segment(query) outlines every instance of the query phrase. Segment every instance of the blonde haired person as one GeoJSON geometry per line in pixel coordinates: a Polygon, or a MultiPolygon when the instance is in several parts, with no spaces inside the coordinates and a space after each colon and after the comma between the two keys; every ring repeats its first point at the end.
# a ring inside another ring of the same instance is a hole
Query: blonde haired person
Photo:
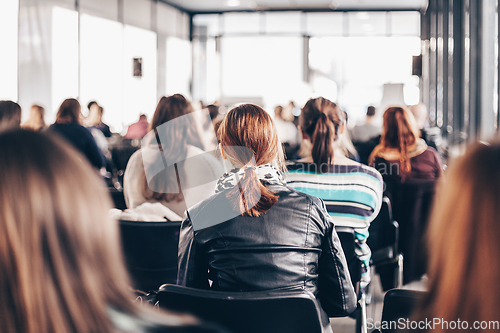
{"type": "Polygon", "coordinates": [[[44,117],[45,117],[45,109],[41,106],[35,104],[31,106],[29,115],[29,119],[21,125],[22,128],[29,129],[36,131],[40,131],[46,128],[46,125],[44,117]]]}
{"type": "Polygon", "coordinates": [[[468,149],[465,155],[453,162],[444,177],[445,179],[437,193],[426,237],[429,249],[428,292],[427,296],[417,309],[414,320],[439,318],[442,322],[447,321],[449,325],[438,325],[428,332],[455,332],[449,326],[459,320],[469,327],[459,326],[470,331],[478,329],[472,325],[482,325],[481,331],[498,333],[500,316],[500,294],[494,287],[500,279],[500,262],[497,257],[500,252],[500,229],[498,225],[500,212],[500,142],[489,144],[478,143],[468,149]]]}
{"type": "Polygon", "coordinates": [[[0,133],[0,156],[9,157],[0,159],[0,207],[0,310],[1,332],[39,333],[94,332],[210,332],[210,330],[196,330],[198,323],[193,317],[159,312],[133,302],[134,296],[129,290],[130,281],[122,259],[117,222],[107,219],[111,202],[101,181],[84,157],[57,137],[32,131],[16,130],[0,133]]]}

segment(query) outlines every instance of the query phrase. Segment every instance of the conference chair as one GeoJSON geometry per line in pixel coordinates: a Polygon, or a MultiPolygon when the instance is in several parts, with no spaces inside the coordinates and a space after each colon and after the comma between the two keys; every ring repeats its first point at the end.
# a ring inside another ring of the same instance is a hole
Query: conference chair
{"type": "Polygon", "coordinates": [[[177,257],[180,226],[181,222],[159,222],[123,221],[119,221],[122,245],[127,268],[132,278],[134,288],[145,292],[158,289],[162,284],[169,283],[175,283],[177,275],[177,257]]]}
{"type": "Polygon", "coordinates": [[[366,242],[370,248],[372,253],[371,264],[375,270],[381,277],[382,286],[384,291],[395,288],[401,288],[403,281],[403,256],[399,249],[399,224],[393,220],[391,203],[388,197],[384,197],[380,211],[378,215],[370,225],[369,230],[369,236],[366,242]]]}
{"type": "Polygon", "coordinates": [[[228,292],[196,289],[182,286],[166,284],[160,287],[157,295],[158,307],[177,312],[184,312],[192,314],[205,321],[218,324],[232,332],[241,333],[305,333],[321,333],[332,332],[327,316],[320,307],[314,295],[307,291],[267,291],[245,292],[228,292]]]}
{"type": "Polygon", "coordinates": [[[399,289],[392,289],[386,293],[384,300],[381,323],[383,323],[380,330],[375,330],[372,332],[393,333],[398,332],[401,327],[401,323],[407,323],[407,319],[411,319],[411,316],[417,304],[422,300],[426,293],[422,291],[399,289]]]}
{"type": "Polygon", "coordinates": [[[357,256],[355,252],[355,241],[356,241],[354,229],[346,227],[336,227],[336,231],[339,237],[347,262],[352,282],[357,294],[358,304],[358,309],[354,312],[353,316],[355,316],[356,322],[356,332],[367,333],[366,297],[365,292],[360,286],[362,267],[362,263],[357,256]]]}

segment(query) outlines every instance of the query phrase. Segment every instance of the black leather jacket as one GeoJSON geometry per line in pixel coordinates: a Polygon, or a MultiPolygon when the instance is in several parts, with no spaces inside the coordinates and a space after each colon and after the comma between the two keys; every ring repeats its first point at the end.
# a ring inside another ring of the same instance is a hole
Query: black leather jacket
{"type": "Polygon", "coordinates": [[[269,185],[269,189],[279,196],[278,202],[266,213],[258,217],[238,216],[227,221],[203,229],[194,231],[190,218],[204,216],[204,212],[221,197],[225,198],[226,192],[221,192],[200,203],[189,210],[187,219],[182,222],[179,245],[177,284],[198,288],[209,288],[209,279],[213,282],[211,288],[215,290],[233,291],[280,290],[291,290],[304,289],[314,293],[329,317],[344,316],[350,314],[356,309],[356,296],[351,281],[345,257],[331,217],[327,213],[323,201],[319,199],[281,185],[269,185]]]}

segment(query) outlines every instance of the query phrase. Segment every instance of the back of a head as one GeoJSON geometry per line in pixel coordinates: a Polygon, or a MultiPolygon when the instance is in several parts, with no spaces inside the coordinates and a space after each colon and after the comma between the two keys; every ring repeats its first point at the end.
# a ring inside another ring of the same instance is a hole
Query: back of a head
{"type": "Polygon", "coordinates": [[[407,109],[399,106],[393,106],[395,107],[390,107],[384,112],[383,119],[383,131],[380,144],[374,149],[369,161],[373,162],[374,157],[379,153],[387,149],[395,149],[400,153],[401,175],[403,181],[411,170],[411,166],[409,153],[416,143],[419,136],[418,130],[413,117],[407,109]]]}
{"type": "Polygon", "coordinates": [[[319,170],[327,169],[328,165],[333,164],[334,146],[333,148],[334,141],[339,137],[339,128],[344,122],[344,117],[341,109],[334,102],[322,97],[309,100],[305,105],[299,117],[299,124],[303,132],[310,138],[312,145],[312,157],[315,164],[317,164],[319,170]]]}
{"type": "Polygon", "coordinates": [[[20,105],[12,101],[8,100],[0,101],[0,131],[12,128],[16,128],[20,126],[21,122],[21,109],[20,105]]]}
{"type": "Polygon", "coordinates": [[[57,113],[55,123],[58,124],[76,123],[79,124],[80,122],[80,114],[81,108],[80,103],[75,98],[70,98],[63,101],[57,113]]]}
{"type": "Polygon", "coordinates": [[[219,129],[220,142],[223,148],[224,154],[236,168],[246,168],[244,176],[240,182],[241,190],[237,187],[228,194],[228,198],[244,195],[242,199],[243,207],[239,207],[242,214],[250,216],[258,216],[268,211],[277,201],[277,197],[263,186],[252,167],[271,163],[278,167],[282,167],[283,153],[280,146],[275,126],[269,114],[259,106],[251,104],[242,104],[229,111],[222,122],[219,129]],[[248,204],[253,199],[261,197],[256,205],[252,207],[248,204]]]}
{"type": "Polygon", "coordinates": [[[283,107],[279,105],[277,106],[276,106],[274,111],[275,117],[275,119],[282,119],[283,107]]]}
{"type": "Polygon", "coordinates": [[[375,116],[376,110],[377,109],[373,106],[368,106],[366,113],[367,118],[368,117],[372,117],[375,116]]]}
{"type": "MultiPolygon", "coordinates": [[[[193,112],[191,105],[183,95],[175,94],[167,97],[163,96],[159,101],[151,122],[149,126],[151,132],[145,137],[145,141],[161,145],[161,150],[164,157],[168,158],[170,167],[165,169],[148,182],[145,173],[143,176],[144,180],[143,182],[142,193],[146,199],[154,201],[179,202],[183,200],[183,195],[179,190],[179,182],[173,168],[173,164],[182,161],[187,157],[189,145],[203,149],[203,145],[195,124],[192,117],[184,117],[193,112]],[[156,142],[158,137],[160,142],[156,142]]],[[[155,159],[151,165],[155,165],[158,161],[155,159]]],[[[151,167],[150,165],[145,165],[145,169],[151,167]]]]}
{"type": "Polygon", "coordinates": [[[456,321],[458,317],[471,325],[475,321],[486,321],[497,320],[500,316],[500,293],[491,288],[500,280],[500,263],[497,258],[500,251],[498,220],[500,211],[500,142],[491,145],[478,143],[468,149],[466,154],[452,163],[445,176],[445,181],[439,188],[430,221],[427,238],[429,246],[429,295],[418,312],[419,316],[431,318],[441,318],[448,321],[456,321]]]}
{"type": "Polygon", "coordinates": [[[132,304],[127,300],[132,296],[127,293],[128,281],[119,246],[117,225],[108,220],[107,216],[111,203],[102,182],[85,159],[61,140],[46,134],[30,131],[17,130],[0,133],[0,155],[8,158],[0,159],[0,206],[0,272],[0,320],[3,330],[11,332],[68,332],[113,331],[107,312],[110,307],[120,311],[133,312],[132,304]]]}
{"type": "Polygon", "coordinates": [[[22,128],[26,129],[30,129],[36,131],[42,130],[45,126],[45,110],[42,106],[34,104],[30,109],[29,119],[25,122],[22,124],[22,128]]]}

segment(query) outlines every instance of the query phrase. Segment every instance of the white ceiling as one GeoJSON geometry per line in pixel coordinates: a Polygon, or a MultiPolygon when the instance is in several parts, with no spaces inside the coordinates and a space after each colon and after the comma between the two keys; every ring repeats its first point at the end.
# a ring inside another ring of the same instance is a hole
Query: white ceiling
{"type": "Polygon", "coordinates": [[[333,9],[344,10],[350,9],[359,10],[393,10],[397,9],[402,10],[406,9],[409,10],[421,9],[427,6],[427,0],[161,0],[164,2],[191,12],[219,12],[249,10],[309,10],[333,9]]]}

